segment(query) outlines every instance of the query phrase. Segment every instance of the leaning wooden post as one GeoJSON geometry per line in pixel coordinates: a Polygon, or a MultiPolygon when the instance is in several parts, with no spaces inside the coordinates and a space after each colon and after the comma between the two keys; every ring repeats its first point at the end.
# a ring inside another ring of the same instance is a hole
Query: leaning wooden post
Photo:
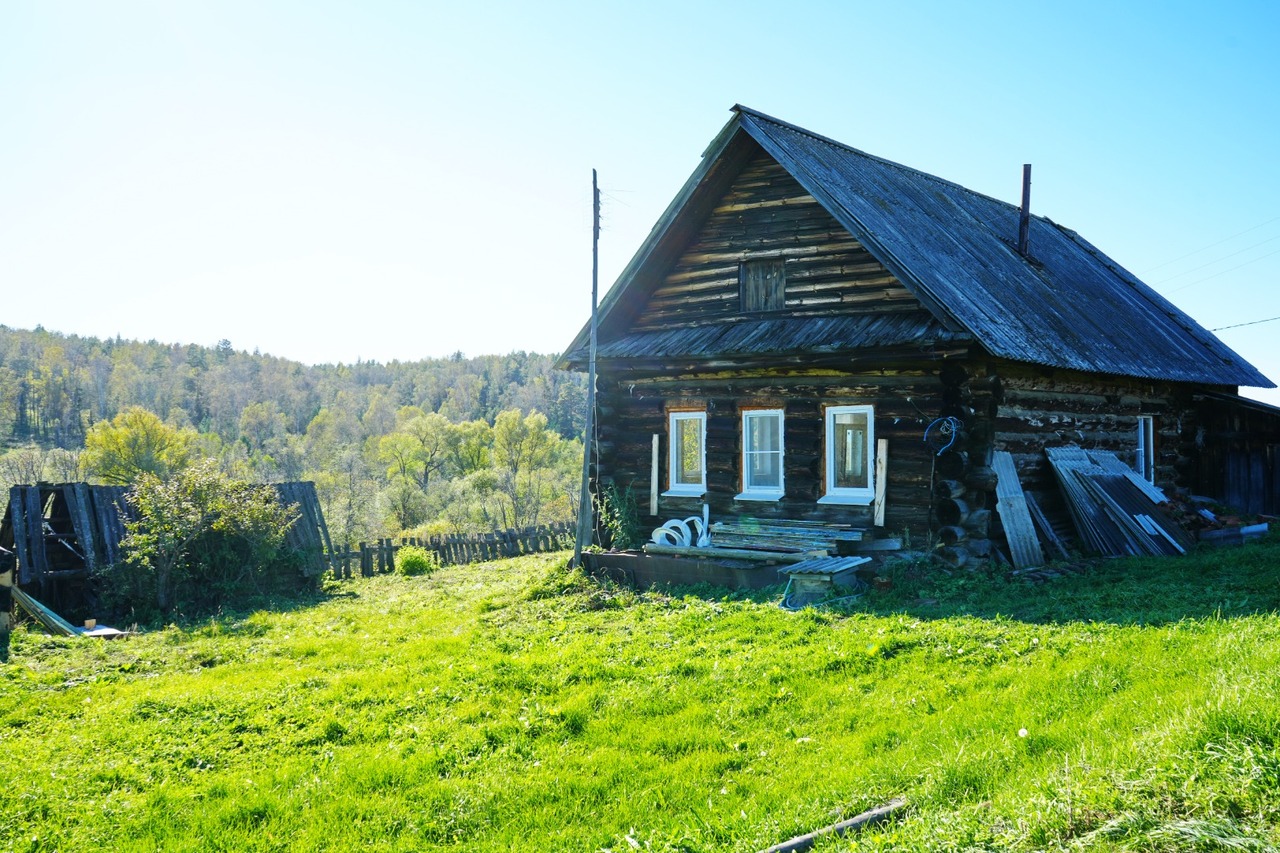
{"type": "Polygon", "coordinates": [[[11,554],[0,558],[3,562],[0,573],[0,660],[8,660],[9,642],[11,629],[13,602],[12,593],[16,564],[16,560],[11,554]]]}
{"type": "Polygon", "coordinates": [[[574,546],[573,565],[579,567],[583,548],[591,544],[594,516],[589,484],[591,459],[593,450],[596,371],[598,280],[598,257],[600,201],[596,169],[593,173],[592,306],[590,322],[587,411],[584,432],[584,452],[578,514],[577,533],[574,546]]]}
{"type": "Polygon", "coordinates": [[[833,836],[837,837],[861,830],[866,827],[884,820],[900,812],[908,805],[903,798],[895,798],[884,805],[859,814],[855,817],[769,847],[760,853],[802,853],[813,848],[818,841],[833,836]]]}

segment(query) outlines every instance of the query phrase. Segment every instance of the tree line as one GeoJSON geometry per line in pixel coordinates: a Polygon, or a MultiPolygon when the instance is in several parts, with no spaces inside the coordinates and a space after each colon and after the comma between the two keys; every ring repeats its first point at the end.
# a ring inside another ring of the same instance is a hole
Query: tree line
{"type": "Polygon", "coordinates": [[[141,460],[148,472],[213,459],[225,473],[252,482],[314,480],[332,533],[341,542],[386,536],[464,533],[571,520],[575,513],[585,405],[585,378],[553,369],[554,356],[518,352],[503,356],[453,357],[406,362],[311,365],[236,349],[225,339],[213,347],[93,338],[0,326],[0,437],[6,449],[0,457],[0,478],[8,485],[42,480],[124,482],[136,477],[126,450],[160,440],[174,457],[141,460]]]}

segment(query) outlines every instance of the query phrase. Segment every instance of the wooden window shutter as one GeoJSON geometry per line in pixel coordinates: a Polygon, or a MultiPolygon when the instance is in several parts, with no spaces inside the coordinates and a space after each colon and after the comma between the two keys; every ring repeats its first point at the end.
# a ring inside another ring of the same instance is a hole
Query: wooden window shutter
{"type": "Polygon", "coordinates": [[[781,311],[785,306],[785,260],[780,258],[768,258],[744,261],[740,263],[740,284],[741,308],[743,312],[781,311]]]}

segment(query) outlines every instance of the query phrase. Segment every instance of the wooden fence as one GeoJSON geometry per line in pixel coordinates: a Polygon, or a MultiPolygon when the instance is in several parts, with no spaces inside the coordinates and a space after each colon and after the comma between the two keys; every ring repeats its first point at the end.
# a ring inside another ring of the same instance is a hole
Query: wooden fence
{"type": "Polygon", "coordinates": [[[340,579],[351,578],[357,574],[367,577],[395,570],[395,553],[405,546],[416,546],[434,554],[441,565],[462,564],[566,549],[572,546],[574,535],[573,527],[565,522],[552,525],[500,531],[484,534],[435,536],[429,538],[381,539],[372,543],[362,542],[353,548],[349,542],[332,556],[334,577],[340,579]]]}

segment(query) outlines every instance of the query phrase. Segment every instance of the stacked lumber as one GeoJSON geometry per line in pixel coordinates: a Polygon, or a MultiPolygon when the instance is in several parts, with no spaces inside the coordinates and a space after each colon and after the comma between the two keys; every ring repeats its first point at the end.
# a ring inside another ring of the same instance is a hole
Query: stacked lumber
{"type": "Polygon", "coordinates": [[[1128,468],[1113,453],[1067,447],[1045,449],[1072,516],[1083,541],[1093,550],[1106,555],[1167,555],[1184,553],[1192,543],[1188,533],[1161,507],[1165,495],[1128,468]]]}
{"type": "Polygon", "coordinates": [[[806,553],[820,551],[837,552],[837,542],[862,542],[865,529],[843,524],[815,521],[742,518],[731,522],[717,522],[710,525],[711,543],[713,548],[791,553],[806,553]]]}

